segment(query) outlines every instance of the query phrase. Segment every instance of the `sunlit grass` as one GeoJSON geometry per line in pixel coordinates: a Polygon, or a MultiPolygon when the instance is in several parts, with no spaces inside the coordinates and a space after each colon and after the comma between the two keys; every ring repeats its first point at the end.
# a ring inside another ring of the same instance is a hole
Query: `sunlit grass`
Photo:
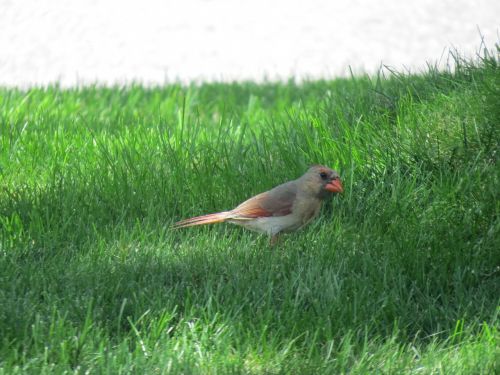
{"type": "Polygon", "coordinates": [[[458,59],[455,73],[434,71],[412,76],[397,74],[313,82],[214,84],[191,86],[61,89],[55,87],[25,91],[0,88],[0,373],[169,373],[405,373],[493,373],[499,369],[500,201],[500,88],[498,59],[490,54],[474,63],[458,59]],[[327,204],[318,220],[302,231],[286,236],[277,248],[270,249],[266,238],[228,225],[172,231],[172,222],[189,216],[229,209],[246,198],[301,175],[309,164],[326,164],[340,171],[346,192],[327,204]]]}

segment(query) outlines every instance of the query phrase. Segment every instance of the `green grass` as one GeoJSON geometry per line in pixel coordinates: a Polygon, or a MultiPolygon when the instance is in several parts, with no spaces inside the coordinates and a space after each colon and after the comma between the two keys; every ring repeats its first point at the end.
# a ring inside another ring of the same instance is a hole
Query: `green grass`
{"type": "Polygon", "coordinates": [[[311,82],[218,84],[184,86],[62,89],[55,87],[28,90],[0,89],[0,374],[33,373],[174,373],[197,374],[248,373],[252,374],[393,373],[491,374],[500,371],[500,74],[497,50],[472,63],[456,57],[456,72],[440,72],[433,68],[419,75],[397,74],[311,82]],[[309,164],[323,163],[340,171],[346,192],[329,201],[319,219],[302,231],[286,236],[277,248],[268,248],[268,239],[229,224],[172,231],[172,222],[194,215],[229,209],[244,199],[302,174],[309,164]]]}

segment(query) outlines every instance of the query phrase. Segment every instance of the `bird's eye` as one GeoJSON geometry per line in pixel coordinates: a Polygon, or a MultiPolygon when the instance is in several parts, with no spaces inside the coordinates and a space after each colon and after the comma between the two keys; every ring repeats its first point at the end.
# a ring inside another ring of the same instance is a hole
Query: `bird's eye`
{"type": "Polygon", "coordinates": [[[321,172],[320,175],[320,177],[324,180],[328,179],[327,178],[327,174],[325,172],[321,172]]]}

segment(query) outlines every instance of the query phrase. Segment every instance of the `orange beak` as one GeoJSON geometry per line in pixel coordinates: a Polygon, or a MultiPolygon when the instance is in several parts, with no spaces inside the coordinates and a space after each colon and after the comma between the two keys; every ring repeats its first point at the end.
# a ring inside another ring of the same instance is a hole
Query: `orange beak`
{"type": "Polygon", "coordinates": [[[340,179],[335,179],[328,183],[325,187],[326,190],[335,193],[342,193],[343,191],[343,187],[341,183],[340,179]]]}

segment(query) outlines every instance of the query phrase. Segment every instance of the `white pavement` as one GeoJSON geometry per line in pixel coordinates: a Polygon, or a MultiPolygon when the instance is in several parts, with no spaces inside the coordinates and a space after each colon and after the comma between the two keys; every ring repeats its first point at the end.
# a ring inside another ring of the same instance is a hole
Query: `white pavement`
{"type": "Polygon", "coordinates": [[[401,69],[407,68],[416,71],[424,68],[426,61],[446,63],[447,48],[454,47],[470,56],[476,52],[481,42],[479,29],[490,49],[499,41],[500,17],[500,0],[494,0],[275,0],[147,0],[139,1],[101,0],[0,0],[0,86],[16,86],[43,85],[57,81],[63,86],[93,83],[108,84],[138,82],[152,84],[176,81],[270,79],[335,77],[348,74],[349,65],[357,72],[375,73],[382,63],[401,69]]]}

